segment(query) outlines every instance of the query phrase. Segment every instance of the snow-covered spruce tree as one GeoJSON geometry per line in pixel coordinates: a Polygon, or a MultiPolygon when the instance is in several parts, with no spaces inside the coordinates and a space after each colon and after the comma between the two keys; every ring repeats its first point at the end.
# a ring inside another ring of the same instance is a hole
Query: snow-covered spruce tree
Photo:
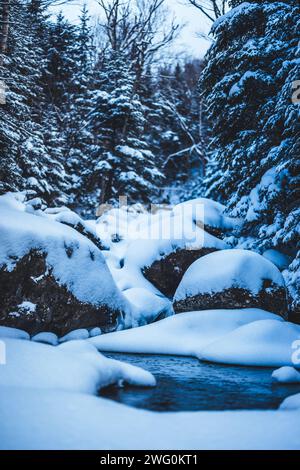
{"type": "Polygon", "coordinates": [[[65,130],[67,159],[66,163],[70,181],[69,200],[71,204],[77,208],[84,214],[86,206],[95,205],[95,201],[90,201],[90,195],[86,187],[86,181],[89,177],[90,172],[93,167],[93,162],[92,155],[95,149],[94,142],[94,136],[91,131],[89,120],[94,104],[93,99],[94,93],[93,66],[94,68],[93,57],[94,50],[93,41],[93,37],[89,21],[90,20],[87,8],[84,6],[81,12],[80,21],[77,31],[77,38],[75,44],[74,54],[75,62],[73,66],[73,72],[69,84],[70,89],[68,95],[68,99],[65,109],[65,118],[64,122],[65,130]]]}
{"type": "Polygon", "coordinates": [[[197,184],[199,195],[199,177],[203,176],[205,167],[201,145],[200,125],[200,111],[198,91],[197,86],[202,65],[201,61],[194,60],[181,64],[177,64],[174,69],[171,68],[161,71],[158,86],[158,92],[163,111],[162,127],[165,131],[160,135],[160,147],[164,154],[164,167],[169,184],[173,186],[175,181],[178,188],[177,196],[186,198],[192,196],[194,181],[197,184]],[[184,188],[180,195],[180,188],[184,188]]]}
{"type": "Polygon", "coordinates": [[[49,23],[46,50],[46,65],[43,76],[43,86],[46,96],[46,104],[44,116],[44,122],[48,123],[44,132],[45,140],[50,156],[61,165],[60,171],[54,173],[53,177],[59,182],[60,190],[60,202],[65,203],[69,200],[71,196],[70,192],[72,185],[71,177],[66,170],[71,149],[72,124],[73,124],[71,115],[72,109],[71,103],[74,96],[76,87],[75,82],[78,68],[76,50],[78,38],[77,27],[66,20],[61,12],[59,13],[55,21],[49,23]]]}
{"type": "Polygon", "coordinates": [[[121,51],[111,51],[104,55],[99,66],[97,81],[97,90],[94,107],[91,117],[91,125],[93,133],[97,138],[96,145],[93,157],[95,163],[90,175],[90,185],[100,195],[99,204],[109,201],[113,202],[117,200],[119,196],[127,196],[130,202],[150,202],[162,177],[162,173],[156,168],[154,156],[150,150],[143,136],[145,124],[144,110],[140,98],[136,92],[135,75],[127,58],[121,51]]]}
{"type": "Polygon", "coordinates": [[[6,103],[0,105],[0,188],[1,192],[12,190],[33,189],[41,195],[48,195],[49,197],[55,193],[55,188],[50,184],[49,175],[56,169],[56,163],[50,159],[44,140],[43,126],[41,124],[41,110],[44,105],[44,96],[41,81],[42,72],[44,65],[44,33],[46,25],[41,2],[23,0],[10,2],[10,27],[6,54],[1,57],[1,79],[5,82],[6,90],[6,103]]]}
{"type": "Polygon", "coordinates": [[[213,149],[211,164],[219,169],[208,182],[207,195],[225,201],[231,210],[245,219],[243,234],[246,238],[244,246],[262,251],[273,247],[287,255],[292,262],[285,273],[290,294],[291,317],[300,320],[299,265],[299,219],[299,186],[300,112],[299,101],[293,99],[293,83],[300,78],[299,46],[300,6],[294,1],[287,2],[260,2],[242,3],[216,22],[213,27],[215,42],[208,53],[206,66],[201,82],[204,92],[212,138],[211,145],[213,149]]]}

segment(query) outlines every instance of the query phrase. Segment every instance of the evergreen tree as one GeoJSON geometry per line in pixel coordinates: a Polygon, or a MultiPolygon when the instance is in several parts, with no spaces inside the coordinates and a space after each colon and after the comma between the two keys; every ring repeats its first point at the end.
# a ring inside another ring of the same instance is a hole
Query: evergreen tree
{"type": "MultiPolygon", "coordinates": [[[[232,212],[245,218],[243,234],[249,238],[245,246],[262,251],[273,247],[289,256],[293,260],[297,253],[297,234],[299,230],[299,144],[300,140],[299,105],[292,98],[292,85],[299,77],[299,6],[292,2],[280,2],[242,3],[216,22],[213,28],[215,42],[208,54],[208,59],[201,84],[204,89],[209,121],[213,139],[212,143],[213,149],[211,164],[219,170],[208,183],[207,195],[228,202],[232,212]]],[[[295,265],[299,266],[299,254],[297,260],[292,262],[289,273],[286,273],[292,299],[292,309],[299,312],[299,295],[296,291],[297,280],[295,265]]]]}
{"type": "Polygon", "coordinates": [[[126,195],[131,202],[149,202],[151,197],[155,192],[162,175],[155,165],[155,159],[143,137],[145,122],[144,109],[136,90],[135,76],[125,55],[118,51],[112,51],[104,56],[99,68],[97,80],[97,90],[94,109],[92,113],[91,124],[93,132],[97,137],[97,147],[93,156],[95,163],[91,176],[93,186],[100,194],[100,202],[114,201],[120,196],[126,195]]]}
{"type": "Polygon", "coordinates": [[[1,153],[0,166],[0,188],[1,192],[9,190],[33,189],[42,195],[50,195],[55,193],[55,188],[50,185],[49,176],[54,170],[55,164],[49,157],[44,140],[43,128],[41,124],[41,110],[44,105],[44,97],[41,82],[42,71],[45,63],[45,57],[43,48],[44,42],[44,32],[46,27],[43,9],[40,2],[23,0],[11,3],[11,25],[9,37],[7,54],[2,58],[1,74],[6,88],[5,104],[0,105],[0,149],[1,153]]]}

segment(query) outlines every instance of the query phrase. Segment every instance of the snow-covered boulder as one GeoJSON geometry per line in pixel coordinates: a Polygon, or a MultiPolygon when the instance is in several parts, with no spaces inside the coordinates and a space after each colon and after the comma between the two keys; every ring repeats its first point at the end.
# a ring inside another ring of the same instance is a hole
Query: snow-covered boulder
{"type": "Polygon", "coordinates": [[[164,294],[169,297],[173,296],[185,272],[192,263],[200,257],[217,250],[223,250],[228,247],[225,242],[207,233],[190,218],[185,218],[180,215],[169,214],[163,214],[145,228],[145,233],[140,232],[137,240],[131,241],[127,249],[124,261],[125,268],[134,267],[140,270],[148,281],[164,294]]]}
{"type": "Polygon", "coordinates": [[[206,198],[199,198],[191,200],[176,205],[173,209],[173,214],[180,215],[183,217],[190,217],[198,226],[203,228],[207,232],[217,237],[223,237],[226,233],[234,231],[240,228],[243,220],[226,214],[226,207],[220,203],[206,198]]]}
{"type": "Polygon", "coordinates": [[[142,288],[131,288],[123,292],[124,295],[132,305],[132,309],[131,313],[132,319],[132,327],[142,326],[167,317],[174,314],[172,304],[166,297],[157,295],[149,290],[142,288]]]}
{"type": "Polygon", "coordinates": [[[287,313],[286,293],[283,276],[276,266],[259,254],[246,250],[233,249],[212,253],[194,262],[186,272],[174,296],[174,309],[176,313],[194,310],[233,308],[260,308],[286,317],[287,313]]]}
{"type": "Polygon", "coordinates": [[[49,209],[44,212],[48,217],[56,221],[71,227],[86,237],[91,241],[101,250],[108,249],[108,248],[101,240],[96,231],[93,227],[89,222],[84,220],[77,214],[69,209],[56,211],[49,209]]]}
{"type": "Polygon", "coordinates": [[[25,206],[11,195],[0,197],[0,296],[1,300],[0,321],[1,325],[24,329],[31,334],[47,331],[55,333],[61,336],[75,329],[99,327],[105,332],[114,330],[122,324],[125,315],[130,316],[130,306],[115,284],[100,250],[86,237],[69,227],[45,217],[38,216],[27,212],[25,206]]]}

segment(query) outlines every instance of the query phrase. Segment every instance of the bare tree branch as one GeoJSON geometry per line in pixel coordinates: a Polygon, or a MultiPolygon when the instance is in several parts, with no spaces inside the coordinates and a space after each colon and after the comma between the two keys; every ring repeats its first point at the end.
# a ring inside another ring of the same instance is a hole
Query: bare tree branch
{"type": "Polygon", "coordinates": [[[196,8],[212,22],[214,22],[216,19],[225,14],[227,5],[227,0],[187,0],[188,3],[196,8]]]}

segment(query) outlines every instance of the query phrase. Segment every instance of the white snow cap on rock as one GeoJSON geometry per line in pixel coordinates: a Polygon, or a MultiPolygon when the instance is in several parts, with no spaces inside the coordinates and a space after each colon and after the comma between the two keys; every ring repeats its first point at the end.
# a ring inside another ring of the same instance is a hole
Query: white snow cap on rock
{"type": "Polygon", "coordinates": [[[220,203],[206,198],[199,198],[191,200],[176,205],[173,209],[173,214],[180,215],[183,217],[191,217],[196,223],[219,229],[223,231],[231,230],[240,226],[242,222],[241,219],[232,217],[225,215],[226,207],[220,203]]]}
{"type": "Polygon", "coordinates": [[[171,213],[158,218],[150,227],[145,228],[145,234],[140,233],[140,239],[134,240],[129,244],[124,261],[126,266],[133,266],[142,268],[151,266],[154,261],[161,259],[174,252],[180,249],[195,250],[203,248],[212,248],[222,250],[229,248],[223,241],[209,234],[199,227],[190,218],[184,218],[180,215],[174,215],[171,213]]]}
{"type": "Polygon", "coordinates": [[[278,268],[268,260],[256,253],[247,250],[233,249],[232,250],[218,251],[209,254],[197,260],[189,267],[175,293],[174,300],[177,301],[200,294],[208,293],[221,292],[226,289],[237,287],[249,290],[252,294],[258,294],[262,287],[264,280],[269,280],[278,286],[284,286],[284,280],[278,268]]]}
{"type": "Polygon", "coordinates": [[[272,378],[276,381],[280,383],[288,383],[286,384],[293,383],[300,383],[300,373],[293,367],[287,366],[279,368],[272,373],[272,378]]]}

